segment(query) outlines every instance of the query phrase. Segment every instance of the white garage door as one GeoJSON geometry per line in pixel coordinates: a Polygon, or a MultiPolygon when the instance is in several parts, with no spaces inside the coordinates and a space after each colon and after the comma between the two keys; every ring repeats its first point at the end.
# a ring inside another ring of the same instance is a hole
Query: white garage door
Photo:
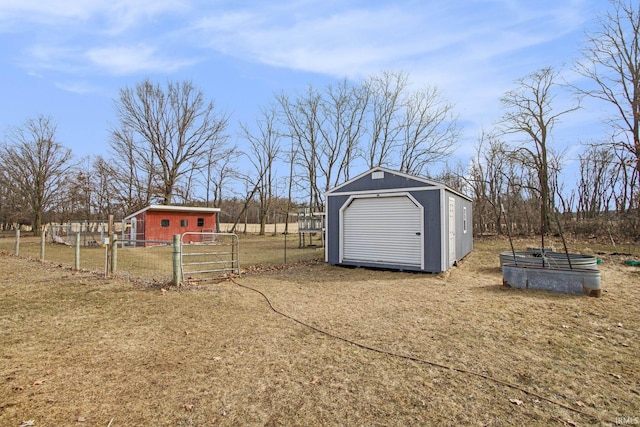
{"type": "Polygon", "coordinates": [[[422,268],[423,253],[422,218],[422,210],[410,197],[404,196],[356,198],[343,210],[342,232],[342,261],[359,262],[413,266],[422,268]]]}

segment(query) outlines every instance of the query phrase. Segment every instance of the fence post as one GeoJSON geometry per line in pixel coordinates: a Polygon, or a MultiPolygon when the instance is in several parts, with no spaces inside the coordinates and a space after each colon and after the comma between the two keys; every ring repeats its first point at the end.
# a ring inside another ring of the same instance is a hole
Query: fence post
{"type": "Polygon", "coordinates": [[[45,248],[46,232],[44,226],[43,229],[41,231],[41,239],[40,258],[43,262],[45,258],[45,248]]]}
{"type": "Polygon", "coordinates": [[[175,286],[179,286],[181,282],[182,276],[180,255],[181,251],[181,236],[178,234],[173,234],[173,243],[172,247],[173,249],[172,253],[173,269],[173,278],[172,282],[175,286]]]}
{"type": "Polygon", "coordinates": [[[75,246],[74,267],[76,271],[80,270],[80,248],[81,238],[80,233],[76,233],[75,246]]]}
{"type": "Polygon", "coordinates": [[[15,250],[15,255],[17,256],[19,255],[20,239],[20,231],[19,224],[16,229],[16,233],[15,250]]]}
{"type": "Polygon", "coordinates": [[[111,244],[111,274],[115,274],[117,270],[117,244],[116,240],[117,234],[113,233],[111,237],[112,237],[111,244]]]}

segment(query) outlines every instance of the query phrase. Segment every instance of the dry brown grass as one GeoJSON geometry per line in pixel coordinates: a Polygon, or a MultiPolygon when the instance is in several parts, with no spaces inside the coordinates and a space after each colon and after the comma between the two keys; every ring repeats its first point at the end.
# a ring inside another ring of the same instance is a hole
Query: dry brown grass
{"type": "MultiPolygon", "coordinates": [[[[603,293],[602,299],[502,288],[497,252],[509,248],[506,240],[478,241],[474,252],[450,273],[432,275],[334,267],[313,261],[275,270],[253,271],[236,281],[265,293],[276,309],[312,326],[366,346],[416,359],[412,360],[372,351],[311,329],[271,311],[261,295],[228,281],[177,289],[142,286],[6,255],[0,257],[0,425],[17,426],[30,419],[38,426],[81,425],[113,426],[152,425],[551,425],[612,425],[618,421],[637,422],[640,417],[639,305],[640,269],[622,265],[623,257],[602,255],[603,293]],[[521,387],[523,391],[461,370],[478,373],[521,387]],[[445,369],[425,362],[449,366],[459,370],[445,369]],[[558,402],[554,404],[524,391],[558,402]]],[[[254,241],[264,264],[276,264],[281,252],[269,248],[269,239],[254,241]]],[[[575,250],[612,252],[612,248],[581,247],[575,250]]],[[[520,249],[535,242],[517,242],[520,249]]]]}

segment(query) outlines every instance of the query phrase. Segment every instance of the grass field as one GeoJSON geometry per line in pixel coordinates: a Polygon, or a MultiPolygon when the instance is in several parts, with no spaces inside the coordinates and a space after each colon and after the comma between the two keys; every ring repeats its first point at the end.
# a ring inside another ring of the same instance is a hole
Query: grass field
{"type": "MultiPolygon", "coordinates": [[[[595,298],[505,288],[501,285],[498,252],[510,246],[502,239],[476,241],[474,251],[457,267],[444,274],[432,275],[329,266],[321,262],[322,250],[292,249],[289,266],[282,267],[282,238],[248,237],[243,241],[245,265],[253,265],[238,279],[178,288],[104,278],[86,271],[75,272],[62,265],[3,254],[0,261],[0,426],[18,426],[31,419],[36,426],[87,425],[104,426],[165,425],[169,426],[252,425],[496,425],[636,425],[640,420],[640,268],[623,265],[623,260],[640,256],[638,246],[612,247],[573,242],[572,252],[600,253],[604,296],[595,298]]],[[[517,249],[536,244],[532,241],[517,241],[517,249]]]]}

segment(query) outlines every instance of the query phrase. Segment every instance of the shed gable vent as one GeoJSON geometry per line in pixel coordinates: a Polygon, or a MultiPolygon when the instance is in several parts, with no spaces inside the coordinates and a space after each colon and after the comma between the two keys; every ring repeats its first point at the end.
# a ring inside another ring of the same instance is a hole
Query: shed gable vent
{"type": "Polygon", "coordinates": [[[371,177],[371,178],[375,180],[376,179],[383,179],[384,177],[384,172],[382,171],[375,171],[377,172],[372,172],[371,177]]]}

